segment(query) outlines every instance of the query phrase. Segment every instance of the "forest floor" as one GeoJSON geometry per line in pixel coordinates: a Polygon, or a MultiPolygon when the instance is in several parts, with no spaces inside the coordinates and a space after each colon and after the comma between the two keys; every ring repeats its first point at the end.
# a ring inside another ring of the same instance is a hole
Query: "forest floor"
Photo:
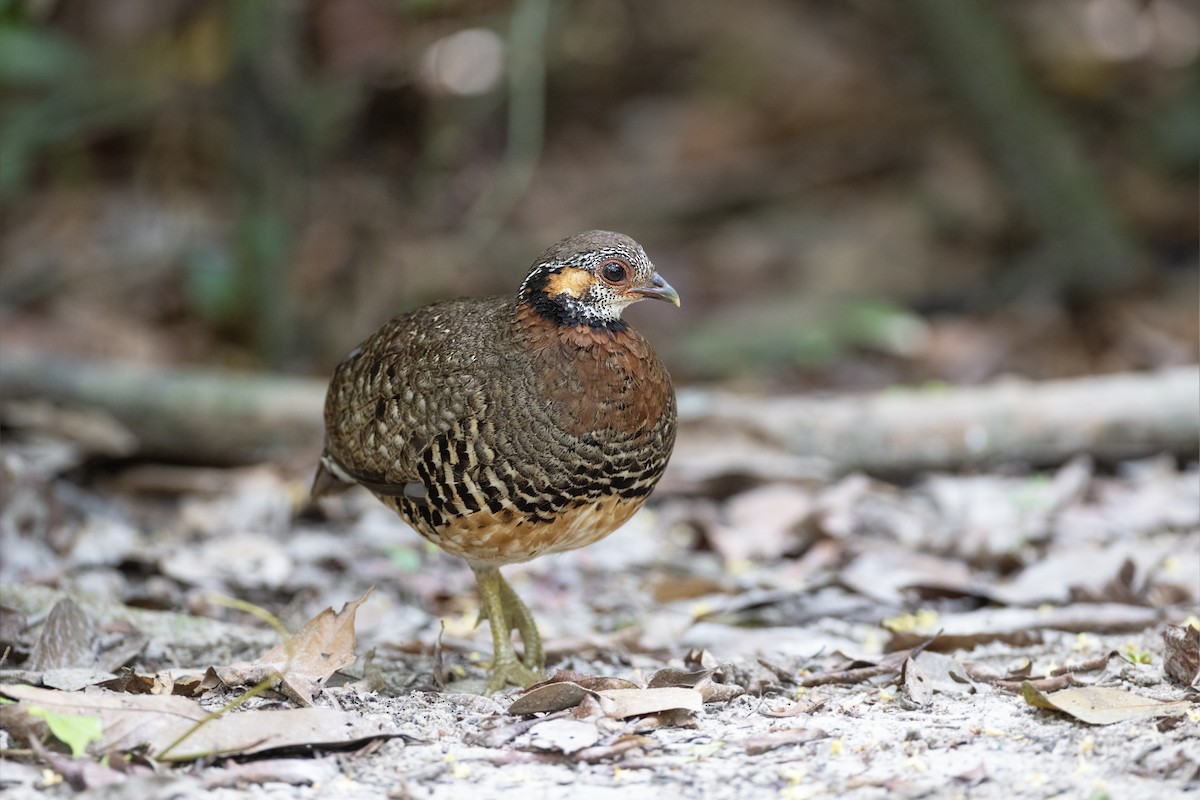
{"type": "Polygon", "coordinates": [[[63,442],[12,437],[4,444],[3,695],[20,703],[0,705],[0,794],[9,799],[64,796],[117,798],[500,797],[514,790],[533,797],[617,798],[632,790],[676,797],[1159,797],[1200,789],[1200,707],[1189,679],[1196,671],[1195,609],[1200,598],[1200,471],[1165,457],[1100,468],[1078,459],[1051,473],[932,474],[904,485],[856,475],[765,480],[675,461],[652,505],[609,539],[586,549],[505,570],[538,619],[558,684],[481,697],[490,640],[486,625],[475,627],[473,576],[465,564],[430,549],[365,492],[306,507],[304,473],[275,466],[227,469],[138,464],[83,469],[63,442]],[[243,702],[195,731],[195,720],[240,698],[243,702]],[[264,664],[285,673],[281,683],[264,680],[264,664]],[[286,648],[270,617],[295,635],[286,648]]]}

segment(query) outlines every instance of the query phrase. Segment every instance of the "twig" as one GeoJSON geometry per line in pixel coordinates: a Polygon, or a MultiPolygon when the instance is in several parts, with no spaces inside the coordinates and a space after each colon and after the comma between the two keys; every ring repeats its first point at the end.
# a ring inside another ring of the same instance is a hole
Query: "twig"
{"type": "Polygon", "coordinates": [[[1087,685],[1069,672],[1049,677],[1034,679],[1008,680],[997,680],[992,682],[995,687],[1020,694],[1023,684],[1027,683],[1040,691],[1055,691],[1075,686],[1087,685]]]}
{"type": "Polygon", "coordinates": [[[286,659],[282,670],[265,678],[248,690],[207,715],[190,727],[155,756],[159,760],[166,760],[167,754],[193,735],[205,725],[246,702],[271,687],[278,684],[290,669],[294,653],[292,637],[277,617],[262,608],[238,599],[217,595],[212,598],[217,604],[249,613],[268,623],[282,638],[286,654],[286,659]]]}

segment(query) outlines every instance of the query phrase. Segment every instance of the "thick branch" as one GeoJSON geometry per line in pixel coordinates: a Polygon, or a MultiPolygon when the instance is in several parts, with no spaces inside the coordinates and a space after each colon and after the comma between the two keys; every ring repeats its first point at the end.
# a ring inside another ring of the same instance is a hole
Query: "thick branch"
{"type": "MultiPolygon", "coordinates": [[[[1113,459],[1167,452],[1194,457],[1200,447],[1200,367],[1184,367],[1156,373],[1115,375],[1036,383],[1012,380],[981,387],[928,389],[833,397],[756,397],[704,390],[680,390],[680,434],[674,463],[680,467],[706,459],[737,459],[739,452],[764,465],[773,453],[784,459],[819,459],[831,470],[901,471],[956,468],[1012,460],[1051,465],[1081,453],[1113,459]]],[[[321,445],[324,381],[204,370],[185,370],[64,360],[37,353],[7,352],[0,361],[0,396],[5,400],[36,400],[103,411],[133,432],[142,455],[232,464],[265,459],[321,445]]]]}
{"type": "Polygon", "coordinates": [[[729,453],[736,441],[754,441],[759,447],[796,457],[822,459],[836,471],[852,468],[884,472],[958,468],[1007,461],[1054,465],[1084,452],[1106,461],[1162,453],[1195,456],[1200,448],[1200,368],[1184,367],[1153,373],[1124,374],[1043,382],[1008,380],[985,386],[894,391],[863,395],[810,398],[755,398],[715,392],[681,393],[681,452],[715,446],[729,453]]]}
{"type": "Polygon", "coordinates": [[[116,363],[73,361],[30,352],[6,352],[0,360],[0,398],[48,401],[52,404],[103,411],[127,428],[136,438],[141,455],[220,464],[265,460],[304,447],[317,449],[322,441],[322,410],[325,384],[314,380],[211,370],[187,370],[116,363]]]}

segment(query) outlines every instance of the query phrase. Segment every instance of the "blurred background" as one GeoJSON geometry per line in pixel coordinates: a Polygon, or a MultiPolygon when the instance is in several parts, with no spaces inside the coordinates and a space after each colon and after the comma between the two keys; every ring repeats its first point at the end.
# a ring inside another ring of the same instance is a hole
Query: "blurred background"
{"type": "Polygon", "coordinates": [[[903,382],[975,383],[1006,373],[1042,378],[1196,362],[1200,135],[1200,6],[1191,0],[915,0],[903,3],[803,0],[469,0],[104,0],[0,0],[0,339],[64,355],[327,375],[340,356],[393,314],[448,296],[513,293],[533,258],[549,243],[584,228],[610,228],[635,236],[683,297],[682,311],[642,305],[629,312],[683,383],[718,382],[767,390],[872,389],[903,382]]]}

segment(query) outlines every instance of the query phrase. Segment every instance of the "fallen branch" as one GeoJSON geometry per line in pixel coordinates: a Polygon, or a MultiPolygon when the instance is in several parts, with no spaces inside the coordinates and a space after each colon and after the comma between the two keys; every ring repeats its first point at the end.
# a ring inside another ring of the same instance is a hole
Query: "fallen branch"
{"type": "Polygon", "coordinates": [[[316,380],[209,370],[187,369],[63,359],[36,352],[5,352],[0,362],[0,396],[4,401],[33,400],[103,412],[132,433],[136,441],[135,452],[144,456],[218,464],[243,463],[273,459],[301,448],[318,449],[322,440],[322,410],[325,384],[316,380]]]}
{"type": "Polygon", "coordinates": [[[949,469],[1016,461],[1042,465],[1061,463],[1083,453],[1106,461],[1164,453],[1194,457],[1200,447],[1200,368],[1184,367],[1153,373],[1136,373],[1041,382],[1009,380],[984,386],[893,391],[864,395],[811,398],[755,398],[723,392],[680,392],[680,432],[675,461],[733,456],[742,444],[758,451],[827,462],[836,471],[852,469],[885,472],[949,469]]]}
{"type": "MultiPolygon", "coordinates": [[[[888,472],[955,468],[1016,460],[1038,464],[1055,464],[1085,452],[1105,461],[1166,452],[1194,458],[1200,445],[1200,367],[1182,367],[1155,373],[1103,376],[1036,383],[1012,380],[981,387],[923,389],[828,397],[756,397],[706,390],[680,390],[680,432],[673,467],[684,471],[708,459],[728,462],[742,452],[754,463],[774,469],[773,456],[791,463],[816,458],[831,472],[858,469],[888,472]]],[[[323,380],[66,360],[34,352],[15,351],[0,358],[0,396],[5,402],[34,401],[103,412],[132,432],[140,455],[220,464],[252,462],[319,448],[322,438],[323,380]]],[[[13,423],[6,409],[4,424],[13,423]]]]}

